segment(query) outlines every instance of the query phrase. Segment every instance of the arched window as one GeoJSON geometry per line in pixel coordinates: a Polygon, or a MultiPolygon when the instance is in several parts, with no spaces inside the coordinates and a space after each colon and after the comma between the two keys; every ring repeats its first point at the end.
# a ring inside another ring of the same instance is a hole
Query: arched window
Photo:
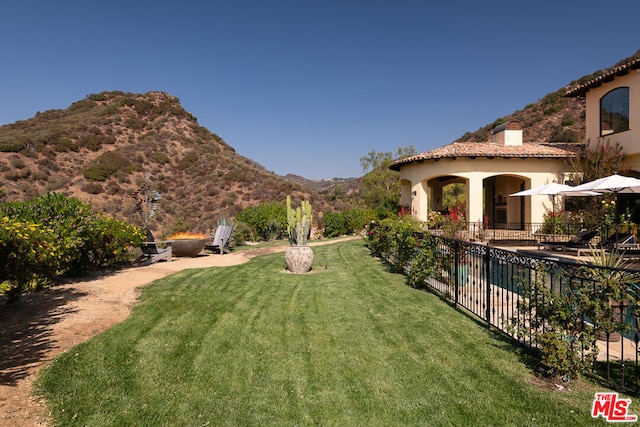
{"type": "Polygon", "coordinates": [[[629,130],[629,87],[620,87],[609,92],[600,99],[600,136],[603,136],[618,132],[629,130]]]}

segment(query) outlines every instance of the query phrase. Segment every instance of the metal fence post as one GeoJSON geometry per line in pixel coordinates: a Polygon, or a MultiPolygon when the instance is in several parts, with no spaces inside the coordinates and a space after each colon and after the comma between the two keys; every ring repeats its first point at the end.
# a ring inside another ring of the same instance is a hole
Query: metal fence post
{"type": "Polygon", "coordinates": [[[460,242],[456,240],[453,241],[454,251],[454,306],[458,306],[458,295],[459,279],[460,257],[460,242]]]}
{"type": "Polygon", "coordinates": [[[486,249],[484,262],[485,264],[485,269],[486,298],[486,302],[485,315],[488,327],[492,326],[491,325],[491,259],[490,248],[487,244],[486,249]]]}

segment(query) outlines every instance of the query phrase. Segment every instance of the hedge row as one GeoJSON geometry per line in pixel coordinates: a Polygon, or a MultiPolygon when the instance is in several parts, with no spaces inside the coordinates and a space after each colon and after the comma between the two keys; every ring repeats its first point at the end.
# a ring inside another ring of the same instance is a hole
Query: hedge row
{"type": "Polygon", "coordinates": [[[369,228],[367,246],[373,255],[382,259],[389,267],[392,272],[406,274],[408,284],[413,287],[420,288],[424,287],[425,280],[435,275],[436,258],[434,254],[434,245],[429,234],[425,232],[423,223],[409,216],[393,218],[388,218],[376,223],[371,224],[369,228]]]}
{"type": "Polygon", "coordinates": [[[63,275],[81,275],[91,270],[115,265],[131,258],[129,248],[140,245],[145,235],[142,229],[99,213],[93,212],[90,205],[79,200],[60,193],[50,193],[25,202],[0,203],[0,289],[16,295],[27,290],[34,290],[48,285],[55,279],[63,275]]]}

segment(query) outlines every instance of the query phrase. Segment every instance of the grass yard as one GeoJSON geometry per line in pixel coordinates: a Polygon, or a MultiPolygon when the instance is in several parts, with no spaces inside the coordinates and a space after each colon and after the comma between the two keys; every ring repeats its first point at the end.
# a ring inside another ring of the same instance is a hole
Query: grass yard
{"type": "MultiPolygon", "coordinates": [[[[285,274],[283,254],[266,255],[241,266],[183,271],[144,287],[139,304],[126,321],[60,356],[38,377],[37,388],[48,400],[58,425],[121,426],[278,426],[308,425],[341,426],[526,426],[530,425],[559,426],[605,424],[589,417],[595,391],[603,389],[584,382],[571,385],[573,392],[545,390],[535,386],[525,352],[432,294],[407,287],[403,276],[387,273],[378,260],[369,255],[361,240],[315,247],[314,273],[306,275],[285,274]]],[[[629,412],[637,413],[635,400],[629,412]]]]}

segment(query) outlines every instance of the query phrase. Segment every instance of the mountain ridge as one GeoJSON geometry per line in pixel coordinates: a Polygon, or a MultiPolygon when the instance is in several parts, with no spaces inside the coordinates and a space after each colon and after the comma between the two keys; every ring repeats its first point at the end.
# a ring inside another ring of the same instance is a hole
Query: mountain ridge
{"type": "MultiPolygon", "coordinates": [[[[66,108],[39,112],[32,118],[0,126],[0,202],[25,200],[47,192],[62,192],[90,202],[100,209],[116,217],[138,224],[133,196],[145,180],[162,195],[157,214],[149,225],[162,236],[178,228],[204,232],[214,227],[217,220],[233,216],[245,207],[269,200],[284,201],[287,194],[292,195],[294,203],[304,199],[311,201],[315,213],[362,206],[362,177],[313,180],[291,174],[284,176],[277,175],[251,159],[238,153],[218,135],[199,125],[196,117],[181,106],[179,99],[167,93],[155,91],[139,94],[117,91],[89,95],[66,108]]],[[[566,87],[546,95],[539,100],[472,132],[465,132],[458,141],[489,142],[494,127],[511,120],[519,120],[523,126],[523,141],[584,143],[585,125],[584,98],[566,98],[566,87]]],[[[640,51],[606,70],[601,70],[571,82],[568,86],[581,84],[627,61],[640,57],[640,51]]]]}
{"type": "Polygon", "coordinates": [[[149,184],[162,195],[158,211],[151,225],[163,235],[177,228],[205,231],[213,227],[219,218],[232,216],[247,206],[270,200],[284,201],[287,194],[291,194],[294,200],[310,200],[317,211],[333,210],[334,206],[313,190],[268,171],[260,164],[239,154],[218,135],[199,125],[195,116],[185,111],[177,98],[163,92],[149,92],[142,94],[114,91],[90,95],[64,109],[37,113],[33,118],[0,127],[0,183],[2,187],[2,201],[24,200],[50,191],[60,191],[90,202],[106,212],[120,218],[136,222],[134,194],[148,176],[149,184]]]}

